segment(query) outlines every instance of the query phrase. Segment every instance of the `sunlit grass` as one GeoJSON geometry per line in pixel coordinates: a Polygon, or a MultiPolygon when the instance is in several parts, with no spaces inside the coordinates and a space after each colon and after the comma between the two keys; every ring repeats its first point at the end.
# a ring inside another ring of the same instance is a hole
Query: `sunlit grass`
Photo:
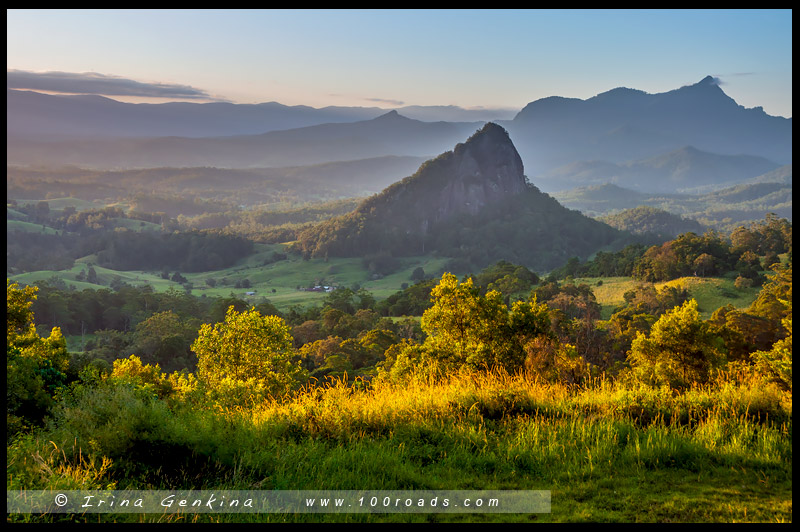
{"type": "MultiPolygon", "coordinates": [[[[50,429],[9,446],[8,489],[115,485],[119,489],[225,488],[230,489],[550,489],[553,494],[553,513],[534,517],[538,521],[791,521],[792,398],[750,374],[721,374],[714,383],[681,393],[598,380],[583,388],[545,382],[527,375],[459,374],[440,382],[419,380],[401,384],[382,382],[367,387],[361,381],[306,388],[290,399],[272,400],[237,408],[174,406],[123,389],[91,392],[74,405],[58,410],[50,429]]],[[[424,516],[290,516],[290,520],[423,521],[424,516]]],[[[472,516],[480,520],[530,521],[531,516],[472,516]]],[[[464,516],[439,516],[437,520],[464,520],[464,516]]],[[[227,516],[227,520],[247,520],[253,517],[227,516]]]]}

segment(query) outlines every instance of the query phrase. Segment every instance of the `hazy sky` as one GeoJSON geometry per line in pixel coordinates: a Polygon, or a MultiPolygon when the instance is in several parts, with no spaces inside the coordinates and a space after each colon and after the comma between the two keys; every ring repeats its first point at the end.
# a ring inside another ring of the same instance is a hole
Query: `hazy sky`
{"type": "Polygon", "coordinates": [[[769,115],[792,116],[792,10],[220,10],[7,10],[7,56],[8,86],[103,94],[129,101],[136,96],[179,98],[196,101],[215,99],[243,103],[275,101],[289,105],[345,105],[391,107],[406,105],[451,105],[519,109],[535,99],[555,95],[585,99],[621,85],[656,94],[694,83],[709,75],[720,78],[724,92],[746,107],[762,106],[769,115]]]}

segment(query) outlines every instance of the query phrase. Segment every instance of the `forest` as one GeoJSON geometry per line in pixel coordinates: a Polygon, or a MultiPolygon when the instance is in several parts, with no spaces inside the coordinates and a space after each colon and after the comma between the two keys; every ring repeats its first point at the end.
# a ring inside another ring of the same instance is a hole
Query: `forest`
{"type": "MultiPolygon", "coordinates": [[[[58,219],[74,228],[100,225],[69,233],[86,245],[73,255],[95,250],[96,263],[128,269],[150,259],[175,285],[165,291],[121,282],[78,291],[57,277],[28,286],[7,280],[8,489],[203,488],[309,489],[322,483],[336,489],[440,489],[454,486],[560,490],[552,514],[504,516],[513,521],[561,519],[572,506],[587,520],[791,520],[791,285],[792,271],[791,222],[773,215],[727,234],[689,232],[655,245],[636,244],[583,261],[575,257],[545,275],[506,260],[463,275],[414,269],[403,288],[385,299],[355,285],[326,293],[320,305],[277,307],[266,298],[256,305],[241,296],[215,297],[194,295],[179,272],[193,268],[170,257],[193,257],[197,269],[211,269],[250,252],[245,238],[221,234],[101,230],[114,211],[58,219]],[[733,291],[755,291],[747,307],[719,306],[705,319],[682,279],[727,278],[733,291]],[[616,307],[604,310],[594,293],[621,275],[634,280],[616,307]],[[644,471],[676,486],[671,500],[647,487],[644,471]],[[743,506],[734,508],[711,495],[722,486],[732,486],[743,506]],[[616,489],[625,489],[625,505],[614,504],[616,489]]],[[[400,267],[389,257],[363,260],[365,272],[400,267]]],[[[447,515],[407,515],[408,520],[448,520],[447,515]]],[[[80,273],[89,284],[96,275],[90,262],[80,273]]],[[[270,261],[288,258],[276,252],[270,261]]]]}

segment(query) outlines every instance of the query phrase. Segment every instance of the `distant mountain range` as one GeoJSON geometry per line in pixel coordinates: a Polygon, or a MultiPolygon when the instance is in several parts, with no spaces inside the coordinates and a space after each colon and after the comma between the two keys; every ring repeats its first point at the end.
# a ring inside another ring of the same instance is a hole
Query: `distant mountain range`
{"type": "Polygon", "coordinates": [[[101,169],[145,168],[162,166],[240,168],[300,166],[390,156],[430,157],[447,150],[491,119],[505,128],[524,162],[529,180],[547,192],[608,182],[647,192],[674,192],[700,187],[708,190],[743,182],[792,163],[792,119],[767,115],[761,108],[746,109],[727,96],[710,75],[697,83],[656,95],[628,88],[616,88],[585,100],[550,96],[530,103],[510,120],[496,120],[496,110],[469,111],[453,107],[407,107],[389,112],[384,109],[331,107],[320,109],[271,103],[252,105],[219,103],[125,104],[97,96],[53,96],[24,91],[7,90],[7,165],[76,165],[101,169]]]}
{"type": "Polygon", "coordinates": [[[689,146],[701,151],[724,155],[750,155],[764,158],[780,165],[792,163],[792,119],[767,115],[762,108],[745,109],[724,93],[714,78],[709,76],[697,83],[664,93],[650,94],[629,88],[617,88],[585,100],[554,97],[541,99],[529,104],[510,122],[499,122],[507,128],[525,163],[530,175],[534,177],[545,174],[560,166],[580,161],[603,161],[615,163],[649,158],[689,146]]]}
{"type": "MultiPolygon", "coordinates": [[[[153,104],[132,104],[94,95],[52,95],[30,91],[7,89],[7,132],[9,136],[32,140],[64,140],[78,138],[139,137],[211,137],[257,135],[273,131],[299,128],[329,123],[346,123],[373,119],[389,111],[376,107],[330,107],[289,106],[274,102],[251,104],[178,102],[153,104]]],[[[508,109],[466,109],[456,106],[406,106],[395,109],[404,116],[421,121],[479,122],[513,118],[517,111],[508,109]]]]}
{"type": "Polygon", "coordinates": [[[337,161],[348,161],[392,155],[411,156],[432,156],[450,147],[470,134],[483,123],[443,122],[425,122],[403,117],[394,110],[375,118],[363,121],[344,123],[330,123],[253,135],[195,138],[179,137],[84,139],[53,141],[32,141],[8,138],[8,164],[39,164],[56,165],[63,164],[97,168],[198,167],[244,168],[300,166],[337,161]]]}

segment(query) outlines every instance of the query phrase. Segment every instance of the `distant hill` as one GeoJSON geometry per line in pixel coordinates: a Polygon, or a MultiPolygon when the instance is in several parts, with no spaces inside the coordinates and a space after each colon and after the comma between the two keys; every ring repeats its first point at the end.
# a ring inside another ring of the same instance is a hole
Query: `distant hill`
{"type": "Polygon", "coordinates": [[[213,200],[251,207],[262,204],[288,203],[292,204],[330,200],[346,197],[363,197],[376,192],[416,170],[426,158],[416,157],[388,156],[350,161],[322,163],[317,165],[244,169],[225,169],[209,167],[163,167],[121,170],[89,170],[72,167],[61,167],[48,169],[7,167],[7,197],[15,199],[44,199],[50,197],[72,197],[90,200],[118,201],[127,199],[132,195],[151,194],[169,197],[178,195],[185,199],[213,200]]]}
{"type": "Polygon", "coordinates": [[[92,139],[44,142],[8,138],[8,164],[71,165],[93,168],[201,167],[242,168],[297,166],[371,158],[391,155],[414,156],[430,156],[450,147],[476,129],[480,123],[425,122],[409,119],[392,111],[373,119],[348,123],[331,123],[254,135],[207,138],[194,138],[182,137],[92,139]]]}
{"type": "Polygon", "coordinates": [[[662,240],[667,240],[687,232],[693,232],[700,235],[707,229],[697,221],[684,218],[661,209],[645,206],[639,206],[614,214],[600,217],[599,220],[622,231],[627,231],[637,234],[651,234],[656,235],[662,240]]]}
{"type": "Polygon", "coordinates": [[[409,256],[432,253],[461,260],[467,267],[480,267],[505,259],[540,271],[556,267],[572,256],[585,257],[623,236],[619,231],[566,208],[527,182],[520,157],[506,131],[495,123],[488,123],[463,143],[422,165],[417,172],[364,201],[351,213],[328,220],[301,233],[295,248],[309,257],[374,255],[409,256]]]}
{"type": "MultiPolygon", "coordinates": [[[[739,224],[762,220],[770,212],[792,221],[792,195],[791,174],[790,167],[787,175],[785,168],[780,174],[788,179],[788,184],[777,182],[748,182],[731,187],[702,194],[677,194],[643,193],[627,189],[611,184],[584,187],[553,193],[554,198],[569,208],[577,209],[587,215],[595,217],[603,217],[640,206],[650,206],[688,219],[695,220],[704,226],[721,230],[728,230],[739,224]]],[[[760,177],[752,181],[760,181],[760,177]]]]}
{"type": "Polygon", "coordinates": [[[526,164],[530,176],[541,176],[561,166],[578,161],[600,160],[615,163],[644,159],[676,150],[690,145],[701,151],[725,155],[750,155],[764,158],[779,164],[790,164],[792,160],[792,119],[767,115],[760,107],[749,109],[741,106],[723,92],[715,78],[708,76],[698,83],[663,93],[651,94],[628,88],[617,88],[585,100],[572,98],[550,97],[531,102],[511,121],[503,122],[526,164]]]}
{"type": "Polygon", "coordinates": [[[704,152],[690,146],[686,146],[671,152],[645,159],[620,163],[600,161],[577,162],[560,167],[537,179],[537,183],[545,190],[553,191],[604,183],[612,183],[621,187],[644,192],[686,192],[711,188],[722,188],[743,182],[777,169],[778,165],[761,157],[746,155],[722,155],[704,152]]]}
{"type": "MultiPolygon", "coordinates": [[[[609,183],[598,185],[585,186],[551,193],[560,203],[569,208],[578,210],[590,216],[599,216],[633,208],[640,205],[644,205],[653,200],[653,195],[625,188],[609,183]]],[[[675,195],[669,197],[681,197],[675,195]]]]}

